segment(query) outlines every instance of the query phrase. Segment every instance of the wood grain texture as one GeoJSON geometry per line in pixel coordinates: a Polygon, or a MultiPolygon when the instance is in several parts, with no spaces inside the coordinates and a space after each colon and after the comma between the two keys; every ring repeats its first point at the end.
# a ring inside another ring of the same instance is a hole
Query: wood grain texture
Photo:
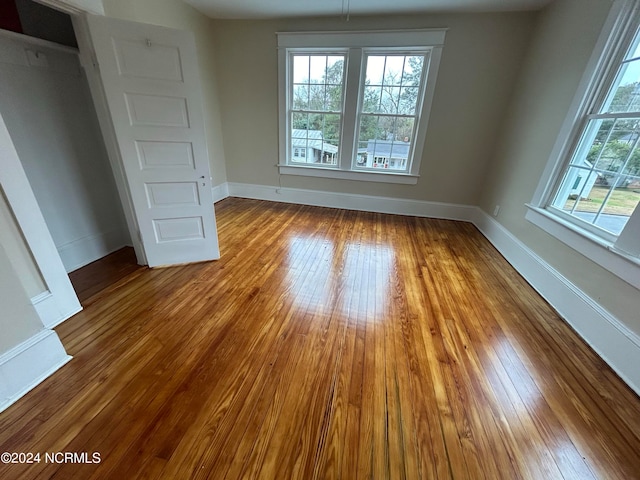
{"type": "Polygon", "coordinates": [[[79,300],[85,307],[91,299],[96,301],[99,293],[104,291],[108,295],[108,288],[122,279],[138,270],[143,268],[137,264],[135,253],[133,247],[124,247],[104,257],[70,273],[69,278],[75,290],[79,300]]]}
{"type": "Polygon", "coordinates": [[[0,452],[100,452],[101,464],[64,464],[0,465],[0,478],[235,479],[640,479],[640,400],[522,279],[471,224],[448,221],[309,207],[230,198],[216,204],[222,259],[216,262],[156,270],[137,268],[118,274],[85,299],[85,310],[56,329],[73,360],[0,416],[0,452]]]}

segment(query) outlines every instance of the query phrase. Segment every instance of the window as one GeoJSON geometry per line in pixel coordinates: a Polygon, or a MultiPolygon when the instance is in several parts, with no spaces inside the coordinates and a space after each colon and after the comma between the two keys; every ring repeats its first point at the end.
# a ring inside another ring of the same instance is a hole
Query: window
{"type": "Polygon", "coordinates": [[[640,207],[640,81],[640,8],[634,2],[623,0],[615,3],[585,75],[582,91],[578,92],[575,110],[568,116],[547,168],[547,175],[543,178],[527,215],[528,219],[630,283],[640,287],[640,207]]]}
{"type": "Polygon", "coordinates": [[[445,31],[439,29],[375,32],[340,32],[278,33],[279,52],[280,154],[280,173],[400,183],[416,183],[418,175],[437,72],[445,31]],[[296,154],[296,148],[306,151],[306,156],[296,154]]]}
{"type": "Polygon", "coordinates": [[[382,53],[364,53],[364,80],[362,98],[358,112],[359,123],[358,132],[358,154],[366,153],[367,162],[356,162],[356,167],[361,169],[390,168],[402,172],[407,172],[406,161],[410,155],[411,148],[415,138],[415,128],[419,119],[417,109],[420,98],[422,79],[427,52],[410,54],[382,53]],[[397,164],[393,159],[406,160],[397,164]]]}

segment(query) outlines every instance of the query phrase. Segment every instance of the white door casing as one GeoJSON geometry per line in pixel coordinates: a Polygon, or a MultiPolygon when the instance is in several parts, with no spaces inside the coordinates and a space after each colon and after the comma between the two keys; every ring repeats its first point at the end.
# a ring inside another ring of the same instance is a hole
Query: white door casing
{"type": "Polygon", "coordinates": [[[212,195],[209,162],[205,136],[200,80],[194,39],[190,32],[98,16],[88,15],[87,20],[110,115],[147,262],[150,267],[219,259],[219,251],[212,195]]]}
{"type": "Polygon", "coordinates": [[[31,300],[45,327],[53,328],[82,309],[43,217],[7,128],[0,112],[0,185],[33,258],[39,269],[47,290],[31,300]]]}

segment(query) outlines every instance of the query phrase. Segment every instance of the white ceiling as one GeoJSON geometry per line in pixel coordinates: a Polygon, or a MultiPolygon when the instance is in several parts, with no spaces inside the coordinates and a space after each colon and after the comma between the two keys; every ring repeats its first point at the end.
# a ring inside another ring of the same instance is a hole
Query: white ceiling
{"type": "Polygon", "coordinates": [[[444,12],[484,12],[534,10],[539,9],[550,3],[553,0],[183,0],[208,16],[215,18],[240,18],[249,19],[283,17],[310,16],[343,16],[348,5],[350,15],[400,14],[413,13],[444,12]]]}

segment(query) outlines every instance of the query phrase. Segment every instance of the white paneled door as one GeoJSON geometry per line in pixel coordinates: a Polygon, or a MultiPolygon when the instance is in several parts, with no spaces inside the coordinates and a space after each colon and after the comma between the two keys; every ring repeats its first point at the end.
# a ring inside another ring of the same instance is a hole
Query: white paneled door
{"type": "Polygon", "coordinates": [[[172,265],[220,258],[212,196],[209,163],[203,119],[201,90],[194,39],[190,32],[97,16],[88,16],[88,24],[123,166],[148,266],[172,265]]]}

